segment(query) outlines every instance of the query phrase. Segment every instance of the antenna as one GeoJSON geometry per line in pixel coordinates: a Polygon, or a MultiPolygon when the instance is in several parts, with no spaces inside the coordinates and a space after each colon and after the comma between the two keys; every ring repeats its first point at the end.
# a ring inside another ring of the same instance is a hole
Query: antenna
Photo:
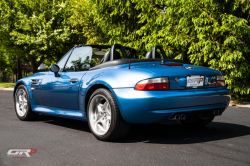
{"type": "Polygon", "coordinates": [[[132,47],[131,50],[129,53],[129,59],[130,57],[129,62],[129,71],[130,69],[131,57],[132,51],[132,47]]]}

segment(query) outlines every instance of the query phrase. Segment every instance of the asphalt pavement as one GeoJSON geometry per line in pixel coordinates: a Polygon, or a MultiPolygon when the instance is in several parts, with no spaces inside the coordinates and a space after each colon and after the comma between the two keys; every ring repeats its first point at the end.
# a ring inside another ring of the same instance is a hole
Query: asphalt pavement
{"type": "Polygon", "coordinates": [[[63,166],[70,165],[84,165],[88,166],[95,165],[151,165],[206,165],[210,166],[221,165],[250,165],[250,108],[229,107],[223,115],[215,118],[213,122],[206,127],[200,128],[186,128],[180,124],[168,125],[164,124],[146,125],[133,125],[130,132],[126,138],[117,142],[102,142],[97,140],[91,133],[86,122],[77,121],[45,116],[41,117],[39,120],[26,122],[19,120],[16,116],[14,109],[14,105],[11,91],[0,91],[0,166],[9,165],[42,166],[59,165],[63,166]],[[14,158],[6,153],[11,149],[26,149],[28,148],[37,149],[37,152],[26,158],[14,158]]]}

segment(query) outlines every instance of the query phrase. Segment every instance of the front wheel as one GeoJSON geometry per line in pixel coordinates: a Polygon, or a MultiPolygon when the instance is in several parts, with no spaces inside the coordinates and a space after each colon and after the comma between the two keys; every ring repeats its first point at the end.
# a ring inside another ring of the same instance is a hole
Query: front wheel
{"type": "Polygon", "coordinates": [[[128,133],[130,126],[129,124],[125,122],[120,113],[120,111],[115,99],[110,91],[106,89],[97,89],[91,96],[89,101],[87,110],[88,120],[88,124],[91,131],[98,140],[106,141],[110,141],[119,139],[124,137],[128,133]]]}
{"type": "Polygon", "coordinates": [[[184,120],[180,120],[181,123],[186,126],[191,127],[196,127],[203,126],[207,125],[212,122],[215,116],[204,117],[200,117],[198,116],[196,117],[191,117],[187,118],[184,120]]]}
{"type": "Polygon", "coordinates": [[[31,109],[31,106],[29,96],[26,87],[23,85],[19,85],[17,89],[15,95],[14,106],[15,104],[15,111],[17,116],[20,120],[25,121],[32,120],[37,117],[37,113],[36,115],[31,109]]]}

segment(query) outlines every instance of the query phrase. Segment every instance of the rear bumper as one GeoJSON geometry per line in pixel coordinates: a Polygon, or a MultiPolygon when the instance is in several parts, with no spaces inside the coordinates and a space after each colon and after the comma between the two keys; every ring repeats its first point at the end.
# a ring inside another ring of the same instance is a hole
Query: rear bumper
{"type": "Polygon", "coordinates": [[[119,107],[122,115],[125,121],[129,123],[154,123],[165,122],[169,120],[175,113],[196,114],[204,114],[212,110],[217,109],[221,109],[223,112],[227,107],[231,98],[230,91],[224,87],[218,88],[197,89],[185,90],[181,90],[159,91],[138,91],[131,88],[111,89],[115,97],[119,107]]]}

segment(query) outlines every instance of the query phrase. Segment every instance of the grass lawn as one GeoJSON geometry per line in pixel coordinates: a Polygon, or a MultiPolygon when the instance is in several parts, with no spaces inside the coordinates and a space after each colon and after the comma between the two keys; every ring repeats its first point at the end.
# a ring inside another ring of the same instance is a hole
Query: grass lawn
{"type": "Polygon", "coordinates": [[[0,88],[14,88],[15,84],[15,83],[4,82],[0,82],[0,88]]]}

